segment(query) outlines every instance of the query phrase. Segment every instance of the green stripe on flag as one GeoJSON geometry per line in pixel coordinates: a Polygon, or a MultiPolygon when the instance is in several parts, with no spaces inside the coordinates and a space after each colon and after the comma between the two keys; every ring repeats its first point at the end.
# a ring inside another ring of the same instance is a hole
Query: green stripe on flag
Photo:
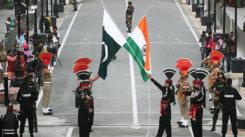
{"type": "Polygon", "coordinates": [[[144,82],[146,82],[148,80],[147,73],[145,71],[144,67],[143,67],[145,64],[141,50],[135,42],[131,37],[127,37],[129,38],[127,39],[128,45],[127,43],[123,45],[125,49],[129,52],[138,65],[140,69],[140,73],[142,77],[144,82]]]}

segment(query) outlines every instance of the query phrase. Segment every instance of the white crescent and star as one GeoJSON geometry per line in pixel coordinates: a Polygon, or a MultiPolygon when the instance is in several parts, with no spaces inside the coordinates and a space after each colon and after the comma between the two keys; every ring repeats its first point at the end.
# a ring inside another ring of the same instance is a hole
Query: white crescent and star
{"type": "Polygon", "coordinates": [[[108,46],[104,43],[106,42],[102,42],[102,45],[104,45],[105,51],[105,55],[103,61],[100,63],[104,63],[108,58],[108,46]]]}

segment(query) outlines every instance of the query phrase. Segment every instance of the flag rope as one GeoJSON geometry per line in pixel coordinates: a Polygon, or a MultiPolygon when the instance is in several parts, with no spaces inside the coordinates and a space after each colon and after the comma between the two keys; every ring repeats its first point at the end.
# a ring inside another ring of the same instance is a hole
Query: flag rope
{"type": "Polygon", "coordinates": [[[150,121],[151,123],[150,119],[150,115],[151,117],[150,112],[151,107],[150,100],[150,93],[149,80],[148,82],[148,88],[147,86],[148,90],[148,97],[147,97],[149,102],[149,106],[148,119],[148,128],[146,137],[150,137],[148,136],[152,137],[152,135],[150,129],[150,123],[151,125],[150,121]]]}

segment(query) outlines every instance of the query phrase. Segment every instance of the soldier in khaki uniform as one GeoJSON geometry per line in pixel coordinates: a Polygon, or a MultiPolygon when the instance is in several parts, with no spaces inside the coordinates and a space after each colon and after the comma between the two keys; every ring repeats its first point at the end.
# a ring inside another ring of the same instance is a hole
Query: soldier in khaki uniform
{"type": "Polygon", "coordinates": [[[126,23],[128,30],[128,31],[126,32],[131,33],[132,21],[132,16],[134,12],[134,7],[132,6],[132,2],[128,2],[128,6],[126,12],[126,23]]]}
{"type": "MultiPolygon", "coordinates": [[[[210,54],[208,57],[201,61],[203,62],[200,63],[205,64],[206,64],[206,68],[207,66],[209,70],[208,81],[208,88],[209,90],[213,84],[212,74],[213,72],[213,65],[211,63],[212,57],[210,54]]],[[[214,103],[213,97],[214,99],[214,93],[210,92],[210,90],[209,91],[209,101],[212,101],[214,103]]],[[[213,109],[213,107],[209,108],[212,109],[213,109]]]]}
{"type": "Polygon", "coordinates": [[[49,103],[50,95],[52,91],[52,78],[49,68],[48,70],[48,66],[50,63],[50,59],[54,56],[50,53],[41,53],[43,54],[39,55],[39,60],[40,58],[43,62],[43,64],[44,68],[42,72],[43,82],[43,101],[42,103],[43,115],[52,115],[53,113],[52,114],[52,109],[48,107],[49,103]]]}
{"type": "Polygon", "coordinates": [[[190,90],[189,89],[188,74],[188,69],[191,68],[192,64],[192,62],[190,60],[186,59],[180,59],[176,61],[178,62],[177,63],[176,68],[179,68],[181,71],[181,78],[179,80],[177,85],[176,86],[178,89],[178,94],[177,92],[178,98],[178,100],[181,114],[183,119],[182,120],[177,122],[179,125],[179,127],[188,127],[189,118],[188,103],[188,97],[186,95],[186,91],[190,90]]]}
{"type": "Polygon", "coordinates": [[[0,90],[4,90],[4,79],[3,81],[4,77],[4,73],[6,72],[6,59],[7,55],[6,57],[6,52],[3,48],[3,45],[0,41],[0,65],[1,63],[0,70],[0,90]]]}

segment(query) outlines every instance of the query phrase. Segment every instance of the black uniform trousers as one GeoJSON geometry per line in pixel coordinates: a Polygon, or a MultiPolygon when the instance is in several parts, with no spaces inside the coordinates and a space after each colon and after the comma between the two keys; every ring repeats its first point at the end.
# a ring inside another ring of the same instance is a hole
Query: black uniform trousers
{"type": "Polygon", "coordinates": [[[87,126],[79,126],[79,134],[80,136],[78,137],[89,137],[90,136],[91,126],[91,125],[87,126]]]}
{"type": "Polygon", "coordinates": [[[227,126],[229,118],[230,117],[232,127],[232,131],[234,135],[238,135],[236,134],[238,133],[236,125],[237,119],[236,107],[234,106],[223,106],[223,110],[222,123],[222,133],[224,136],[227,132],[227,126]]]}
{"type": "Polygon", "coordinates": [[[213,121],[215,123],[217,123],[218,116],[221,108],[215,109],[217,108],[214,108],[213,121]]]}
{"type": "Polygon", "coordinates": [[[194,137],[202,137],[203,135],[202,130],[202,126],[203,112],[203,108],[197,108],[196,111],[196,120],[193,120],[193,118],[191,118],[192,132],[193,130],[194,137]]]}
{"type": "Polygon", "coordinates": [[[172,136],[171,133],[172,135],[171,122],[171,106],[168,102],[167,107],[165,110],[162,108],[161,107],[162,111],[162,116],[160,116],[159,121],[159,125],[158,132],[156,137],[162,137],[165,129],[166,131],[167,137],[171,137],[172,136]]]}
{"type": "Polygon", "coordinates": [[[167,137],[172,137],[171,132],[171,121],[164,120],[164,121],[159,120],[159,125],[158,132],[156,137],[162,137],[164,132],[164,129],[166,129],[166,131],[167,137]]]}
{"type": "MultiPolygon", "coordinates": [[[[29,133],[33,133],[33,116],[34,116],[33,112],[33,108],[21,108],[21,112],[22,111],[26,114],[28,121],[29,129],[29,133]]],[[[23,133],[24,131],[24,130],[26,119],[22,119],[21,121],[20,128],[20,133],[23,133]]]]}

